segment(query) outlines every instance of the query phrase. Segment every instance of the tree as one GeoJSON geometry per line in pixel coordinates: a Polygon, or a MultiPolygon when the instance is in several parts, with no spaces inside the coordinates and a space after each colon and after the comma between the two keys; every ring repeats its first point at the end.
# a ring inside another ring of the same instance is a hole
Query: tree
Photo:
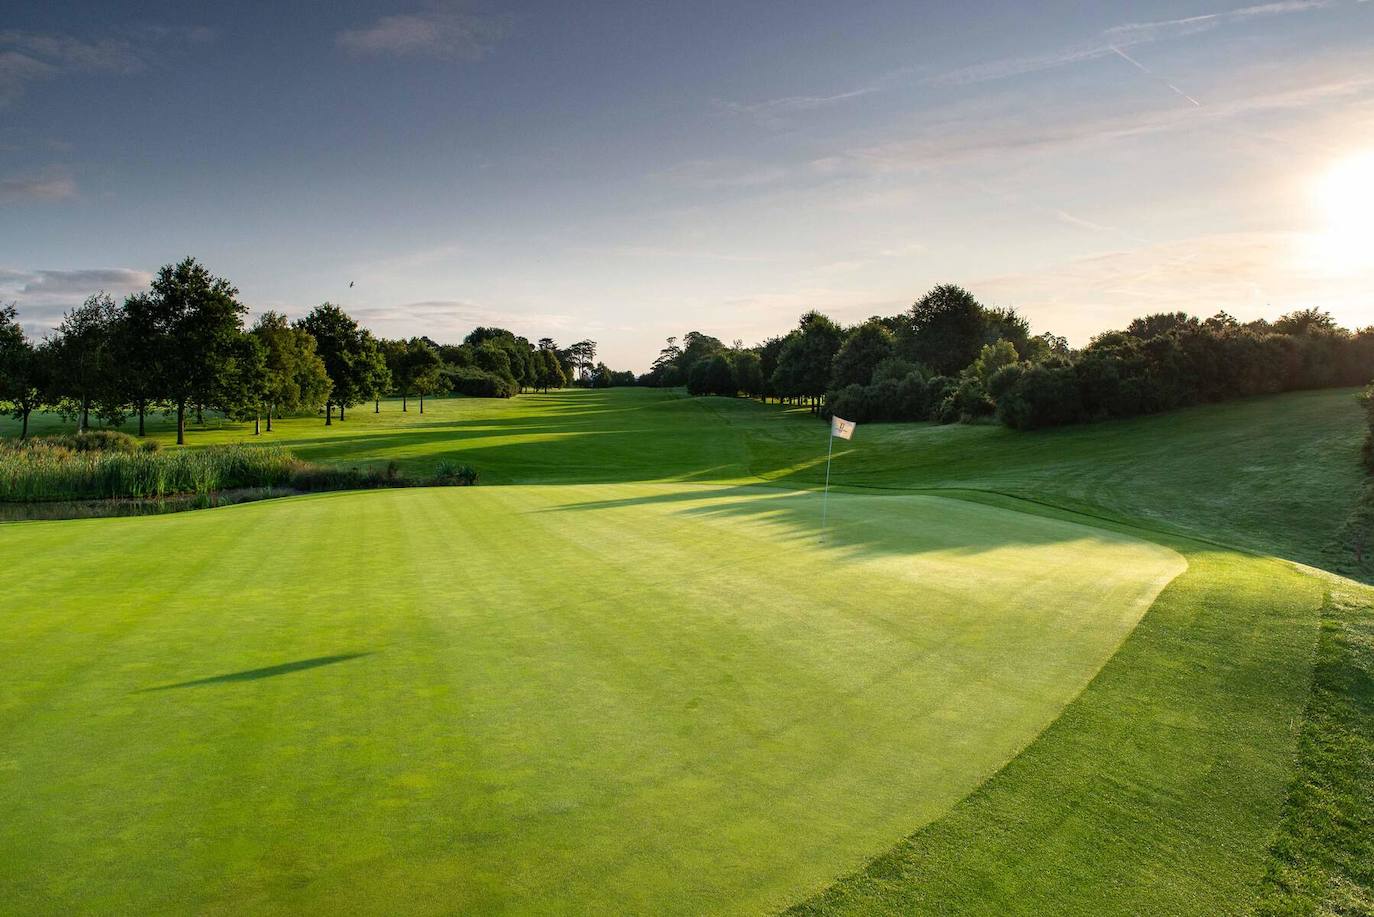
{"type": "Polygon", "coordinates": [[[270,311],[260,316],[251,332],[264,347],[266,366],[266,383],[264,395],[268,433],[272,431],[273,414],[314,411],[323,406],[332,385],[324,363],[316,351],[316,341],[304,328],[291,325],[283,314],[270,311]]]}
{"type": "Polygon", "coordinates": [[[569,360],[575,376],[579,383],[586,383],[595,363],[597,344],[588,338],[571,345],[568,349],[569,360]]]}
{"type": "Polygon", "coordinates": [[[146,435],[146,414],[163,396],[165,383],[163,378],[162,359],[168,344],[158,323],[158,314],[149,295],[144,292],[127,297],[113,325],[111,344],[114,384],[122,400],[131,407],[138,419],[138,437],[146,435]]]}
{"type": "Polygon", "coordinates": [[[877,319],[870,319],[850,333],[833,359],[831,387],[842,388],[850,384],[867,385],[872,381],[874,372],[878,365],[893,355],[895,339],[893,334],[877,319]]]}
{"type": "Polygon", "coordinates": [[[27,438],[30,413],[42,406],[47,380],[46,375],[48,348],[36,346],[25,334],[18,322],[15,308],[11,306],[0,307],[0,402],[21,425],[20,439],[27,438]]]}
{"type": "Polygon", "coordinates": [[[241,333],[234,342],[217,382],[212,404],[231,420],[246,420],[251,417],[254,422],[254,435],[260,435],[260,418],[270,385],[266,347],[256,334],[241,333]]]}
{"type": "Polygon", "coordinates": [[[182,262],[161,268],[147,297],[148,321],[157,344],[160,385],[163,395],[175,409],[177,418],[177,444],[185,443],[185,415],[187,406],[208,404],[214,401],[218,383],[234,356],[243,328],[243,317],[248,309],[237,300],[238,292],[227,280],[213,275],[194,259],[187,256],[182,262]]]}
{"type": "Polygon", "coordinates": [[[314,338],[317,351],[324,364],[331,385],[325,399],[326,425],[332,425],[333,407],[339,407],[339,419],[343,421],[346,408],[370,399],[374,392],[384,391],[389,379],[383,355],[374,338],[337,306],[327,302],[317,307],[296,324],[314,338]]]}
{"type": "Polygon", "coordinates": [[[984,341],[984,310],[970,292],[956,285],[944,284],[934,288],[913,305],[909,313],[909,323],[903,334],[905,355],[915,362],[930,366],[937,374],[954,375],[973,361],[984,341]]]}
{"type": "Polygon", "coordinates": [[[568,380],[555,351],[552,347],[541,347],[535,354],[539,361],[537,383],[547,393],[550,388],[561,388],[566,385],[568,380]]]}
{"type": "Polygon", "coordinates": [[[666,339],[666,343],[652,363],[649,372],[649,384],[660,387],[671,387],[682,383],[682,375],[679,366],[682,355],[682,348],[677,345],[677,337],[671,336],[666,339]]]}
{"type": "Polygon", "coordinates": [[[411,338],[406,347],[407,357],[405,365],[411,387],[420,395],[420,413],[424,414],[424,398],[426,394],[435,394],[441,391],[444,383],[444,366],[436,348],[420,338],[411,338]]]}
{"type": "Polygon", "coordinates": [[[113,335],[117,314],[114,302],[107,294],[101,293],[91,296],[80,306],[68,312],[48,342],[52,371],[49,376],[50,392],[49,400],[57,405],[63,416],[77,419],[78,433],[88,430],[92,405],[102,404],[107,419],[118,420],[118,401],[114,388],[112,351],[113,335]]]}
{"type": "Polygon", "coordinates": [[[789,335],[781,350],[772,381],[779,394],[791,397],[803,397],[812,399],[812,410],[818,410],[818,399],[827,391],[833,361],[841,345],[843,333],[837,324],[826,316],[813,310],[802,316],[798,329],[789,335]]]}
{"type": "MultiPolygon", "coordinates": [[[[360,334],[359,351],[353,367],[358,379],[358,401],[377,400],[393,385],[381,346],[369,330],[363,329],[360,334]]],[[[340,421],[344,419],[345,404],[340,402],[340,421]]]]}
{"type": "Polygon", "coordinates": [[[1296,336],[1324,332],[1330,332],[1336,330],[1336,324],[1330,313],[1314,308],[1293,311],[1281,317],[1273,323],[1273,330],[1278,333],[1296,336]]]}
{"type": "Polygon", "coordinates": [[[760,355],[752,350],[739,350],[733,355],[732,363],[734,387],[737,392],[742,392],[751,397],[760,397],[764,391],[764,380],[760,355]]]}
{"type": "Polygon", "coordinates": [[[408,412],[408,399],[414,387],[414,381],[410,372],[408,341],[398,339],[396,340],[382,340],[379,345],[391,376],[394,392],[402,397],[402,412],[408,412]]]}

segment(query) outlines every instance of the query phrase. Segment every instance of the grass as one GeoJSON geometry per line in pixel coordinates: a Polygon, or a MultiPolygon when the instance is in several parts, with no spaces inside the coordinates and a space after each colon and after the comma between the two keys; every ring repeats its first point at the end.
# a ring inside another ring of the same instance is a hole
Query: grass
{"type": "MultiPolygon", "coordinates": [[[[833,478],[838,485],[868,489],[950,488],[998,492],[1327,567],[1349,560],[1349,549],[1339,546],[1342,528],[1364,476],[1358,464],[1365,423],[1355,388],[1259,397],[1141,418],[1023,433],[992,425],[873,424],[861,426],[853,442],[837,444],[833,478]]],[[[524,395],[513,399],[433,399],[423,415],[400,412],[399,401],[359,407],[329,428],[316,417],[279,419],[274,434],[252,437],[252,424],[211,423],[188,434],[193,446],[245,442],[280,443],[305,460],[348,465],[396,463],[405,471],[427,474],[443,459],[473,465],[484,483],[580,483],[634,481],[764,481],[794,487],[818,486],[824,478],[825,427],[804,409],[785,410],[740,399],[694,398],[659,390],[625,389],[524,395]]],[[[164,422],[151,435],[166,447],[174,442],[174,430],[164,422]]],[[[71,428],[50,415],[34,422],[44,432],[71,428]]],[[[0,432],[18,428],[3,420],[0,432]]]]}
{"type": "Polygon", "coordinates": [[[541,909],[607,896],[627,909],[682,913],[775,910],[943,812],[1028,744],[1085,686],[1184,562],[1175,552],[1122,535],[993,507],[929,497],[844,496],[834,501],[829,543],[814,540],[816,497],[764,488],[612,485],[386,492],[297,500],[286,514],[266,503],[161,518],[24,524],[0,531],[0,551],[32,551],[31,575],[11,593],[0,731],[12,793],[0,816],[0,861],[25,880],[3,889],[5,900],[112,911],[237,909],[267,900],[284,909],[384,909],[409,889],[440,890],[452,910],[541,909]],[[842,565],[846,576],[814,579],[821,565],[842,565]],[[270,550],[254,534],[272,526],[270,550]]]}
{"type": "MultiPolygon", "coordinates": [[[[332,495],[176,516],[0,526],[0,552],[27,558],[0,623],[0,711],[0,898],[22,910],[259,911],[770,911],[789,906],[816,913],[1358,913],[1370,894],[1369,590],[1261,554],[1338,568],[1347,518],[1361,490],[1359,409],[1350,392],[1301,393],[1094,426],[1018,435],[995,427],[865,426],[836,455],[830,541],[817,544],[814,485],[823,473],[824,427],[794,411],[647,390],[429,402],[423,418],[384,406],[326,429],[312,418],[284,421],[270,440],[313,460],[431,470],[441,461],[467,461],[498,488],[332,495]]],[[[199,445],[248,440],[242,426],[192,431],[199,445]]]]}

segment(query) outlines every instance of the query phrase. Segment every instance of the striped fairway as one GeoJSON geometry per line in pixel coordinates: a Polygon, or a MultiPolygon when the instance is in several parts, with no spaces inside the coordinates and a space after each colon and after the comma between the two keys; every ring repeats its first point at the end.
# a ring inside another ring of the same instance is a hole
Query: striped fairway
{"type": "Polygon", "coordinates": [[[0,555],[25,557],[25,577],[8,587],[0,634],[0,748],[0,898],[27,910],[407,912],[758,912],[784,907],[820,890],[947,811],[1036,738],[1091,681],[1185,562],[1171,549],[1072,522],[939,497],[831,495],[829,539],[819,543],[817,495],[732,485],[604,484],[395,491],[311,497],[163,517],[22,524],[0,528],[0,555]]]}

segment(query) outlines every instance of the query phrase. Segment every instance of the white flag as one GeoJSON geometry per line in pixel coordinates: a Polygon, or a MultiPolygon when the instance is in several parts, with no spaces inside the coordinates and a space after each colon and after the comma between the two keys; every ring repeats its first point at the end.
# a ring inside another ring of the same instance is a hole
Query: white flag
{"type": "Polygon", "coordinates": [[[846,440],[850,440],[852,436],[856,426],[855,422],[843,419],[837,416],[832,416],[832,420],[831,435],[846,440]]]}

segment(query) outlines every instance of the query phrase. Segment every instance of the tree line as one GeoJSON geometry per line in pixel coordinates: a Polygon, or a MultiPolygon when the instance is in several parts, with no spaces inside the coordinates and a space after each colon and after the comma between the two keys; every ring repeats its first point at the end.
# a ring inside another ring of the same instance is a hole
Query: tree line
{"type": "Polygon", "coordinates": [[[656,386],[685,386],[689,393],[755,397],[808,405],[813,411],[859,421],[931,420],[948,423],[993,420],[1024,429],[1136,415],[1247,395],[1324,387],[1362,385],[1374,377],[1374,326],[1355,332],[1339,327],[1327,313],[1314,309],[1297,310],[1275,321],[1241,322],[1223,312],[1204,320],[1181,312],[1150,315],[1134,320],[1123,330],[1100,334],[1081,350],[1070,348],[1065,338],[1046,333],[1033,335],[1028,321],[1013,308],[988,307],[958,285],[937,285],[904,312],[844,327],[817,311],[806,312],[792,331],[749,348],[698,332],[670,339],[639,383],[656,386]]]}
{"type": "Polygon", "coordinates": [[[477,328],[459,344],[441,344],[426,336],[397,340],[378,339],[335,304],[325,302],[294,323],[281,313],[269,311],[245,328],[247,310],[234,286],[189,257],[160,269],[148,290],[130,295],[121,304],[99,292],[65,315],[55,332],[36,342],[23,333],[15,306],[0,307],[0,407],[19,421],[24,439],[33,412],[52,409],[87,431],[92,417],[112,426],[136,417],[139,437],[145,434],[147,414],[161,412],[176,416],[177,444],[184,443],[188,413],[201,422],[207,409],[237,420],[252,420],[259,433],[263,416],[270,432],[274,417],[323,411],[326,425],[345,418],[345,411],[370,400],[379,412],[381,397],[398,396],[405,412],[414,397],[423,413],[424,397],[442,393],[505,398],[527,390],[548,390],[572,384],[593,387],[633,383],[633,373],[617,373],[596,360],[596,342],[587,339],[561,349],[548,337],[533,343],[502,328],[477,328]]]}

